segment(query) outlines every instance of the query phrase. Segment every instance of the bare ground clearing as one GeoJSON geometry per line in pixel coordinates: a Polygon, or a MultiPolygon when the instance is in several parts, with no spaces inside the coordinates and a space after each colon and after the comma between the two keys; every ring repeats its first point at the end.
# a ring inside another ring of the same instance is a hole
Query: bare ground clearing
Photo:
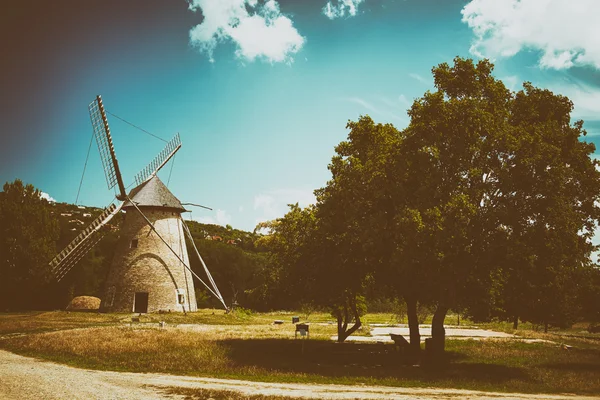
{"type": "Polygon", "coordinates": [[[174,387],[235,391],[247,395],[269,395],[286,396],[294,398],[344,399],[439,399],[450,398],[473,399],[553,399],[557,400],[590,399],[595,397],[565,395],[505,393],[450,389],[420,388],[394,388],[379,386],[359,386],[271,383],[209,378],[179,376],[162,374],[132,373],[80,369],[21,356],[0,349],[0,398],[9,400],[16,399],[71,399],[75,400],[106,399],[122,399],[126,400],[141,399],[182,399],[183,395],[167,394],[167,389],[174,387]]]}

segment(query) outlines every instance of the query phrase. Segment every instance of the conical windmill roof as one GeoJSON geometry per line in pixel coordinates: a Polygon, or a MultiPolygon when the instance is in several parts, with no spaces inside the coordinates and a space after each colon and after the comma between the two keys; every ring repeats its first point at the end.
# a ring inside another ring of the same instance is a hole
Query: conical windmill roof
{"type": "MultiPolygon", "coordinates": [[[[131,190],[128,197],[139,207],[162,207],[177,210],[181,212],[186,211],[180,202],[169,190],[157,176],[154,177],[131,190]]],[[[128,201],[126,201],[123,207],[125,208],[134,206],[128,201]]]]}

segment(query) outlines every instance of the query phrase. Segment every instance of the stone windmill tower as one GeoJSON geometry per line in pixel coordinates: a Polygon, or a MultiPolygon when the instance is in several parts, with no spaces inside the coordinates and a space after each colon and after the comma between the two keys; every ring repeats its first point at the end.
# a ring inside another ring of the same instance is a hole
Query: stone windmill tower
{"type": "Polygon", "coordinates": [[[117,195],[118,205],[111,204],[91,225],[84,230],[50,262],[51,269],[59,282],[106,233],[106,224],[122,210],[125,216],[109,273],[100,309],[107,312],[133,312],[140,313],[164,311],[197,311],[193,277],[197,278],[227,308],[219,291],[197,249],[181,214],[185,209],[181,203],[158,178],[157,173],[182,146],[178,135],[168,142],[164,150],[143,170],[135,178],[136,185],[127,195],[122,179],[101,97],[97,97],[89,106],[90,115],[107,180],[109,189],[118,185],[119,191],[117,195]],[[208,284],[190,269],[185,239],[187,234],[207,274],[208,284]]]}

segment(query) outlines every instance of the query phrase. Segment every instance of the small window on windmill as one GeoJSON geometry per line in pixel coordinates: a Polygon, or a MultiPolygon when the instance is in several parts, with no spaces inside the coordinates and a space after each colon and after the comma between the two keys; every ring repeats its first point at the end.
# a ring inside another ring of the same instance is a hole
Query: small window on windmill
{"type": "Polygon", "coordinates": [[[133,238],[130,244],[130,248],[137,248],[138,246],[138,242],[139,242],[138,238],[134,238],[134,240],[133,238]]]}
{"type": "Polygon", "coordinates": [[[178,289],[176,290],[177,294],[177,300],[178,304],[184,304],[185,302],[185,291],[182,289],[178,289]]]}

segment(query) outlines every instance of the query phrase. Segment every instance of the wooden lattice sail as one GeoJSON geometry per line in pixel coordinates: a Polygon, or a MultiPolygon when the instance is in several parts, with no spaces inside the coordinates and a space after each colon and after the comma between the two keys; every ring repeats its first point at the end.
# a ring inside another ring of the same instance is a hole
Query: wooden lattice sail
{"type": "Polygon", "coordinates": [[[112,204],[107,208],[86,228],[77,236],[58,254],[50,262],[51,270],[57,281],[62,280],[67,273],[89,252],[94,245],[104,237],[106,230],[106,224],[121,210],[122,203],[118,207],[112,204]]]}

